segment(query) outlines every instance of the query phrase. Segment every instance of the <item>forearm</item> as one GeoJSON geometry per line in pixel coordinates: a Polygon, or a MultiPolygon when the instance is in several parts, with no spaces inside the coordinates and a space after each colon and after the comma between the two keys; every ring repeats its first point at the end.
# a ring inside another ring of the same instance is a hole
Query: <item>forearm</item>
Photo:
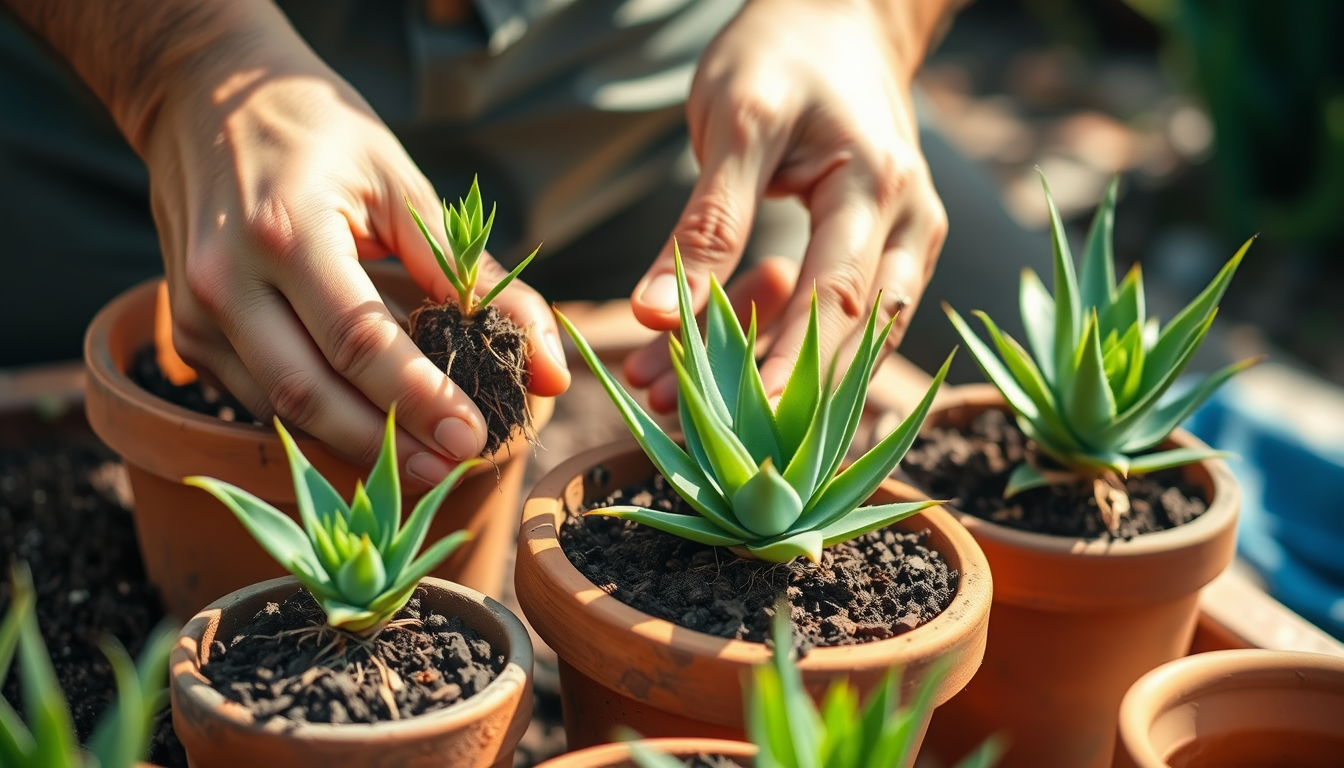
{"type": "Polygon", "coordinates": [[[101,2],[74,0],[0,0],[10,5],[19,18],[63,56],[109,110],[117,125],[137,151],[141,151],[164,100],[185,89],[212,90],[257,61],[278,60],[309,51],[270,0],[121,0],[101,2]]]}
{"type": "Polygon", "coordinates": [[[910,80],[924,59],[941,40],[949,27],[956,12],[973,0],[857,0],[867,7],[878,21],[878,25],[898,53],[897,60],[903,79],[910,80]]]}

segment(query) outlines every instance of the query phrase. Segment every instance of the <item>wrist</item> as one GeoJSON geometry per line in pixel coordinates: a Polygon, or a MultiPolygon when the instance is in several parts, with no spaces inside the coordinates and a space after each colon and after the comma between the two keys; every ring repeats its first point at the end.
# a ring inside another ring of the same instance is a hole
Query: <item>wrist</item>
{"type": "Polygon", "coordinates": [[[971,0],[852,0],[871,20],[875,28],[888,43],[893,63],[903,84],[909,84],[925,58],[941,39],[957,10],[971,0]]]}

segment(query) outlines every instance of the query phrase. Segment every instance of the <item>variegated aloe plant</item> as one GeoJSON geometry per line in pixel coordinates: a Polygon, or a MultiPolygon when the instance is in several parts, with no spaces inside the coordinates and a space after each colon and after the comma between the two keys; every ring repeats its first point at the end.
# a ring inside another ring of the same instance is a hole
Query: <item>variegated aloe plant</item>
{"type": "Polygon", "coordinates": [[[1111,498],[1127,509],[1114,478],[1187,464],[1224,455],[1208,449],[1180,448],[1151,452],[1228,378],[1260,361],[1256,357],[1223,368],[1175,398],[1164,398],[1203,342],[1216,313],[1217,305],[1253,239],[1241,247],[1200,294],[1165,325],[1146,313],[1142,274],[1137,263],[1117,286],[1112,248],[1117,181],[1111,184],[1092,224],[1079,276],[1075,269],[1061,219],[1042,176],[1051,222],[1054,260],[1053,297],[1030,268],[1023,270],[1020,291],[1021,315],[1030,351],[1004,332],[984,312],[975,313],[986,326],[998,357],[951,307],[944,308],[987,378],[1000,390],[1024,433],[1065,470],[1055,471],[1025,462],[1012,471],[1004,497],[1054,482],[1076,482],[1080,477],[1113,486],[1097,500],[1111,498]]]}
{"type": "Polygon", "coordinates": [[[277,418],[274,423],[286,451],[293,478],[296,502],[303,526],[253,494],[225,482],[205,477],[188,477],[183,482],[207,490],[229,508],[263,548],[298,579],[325,611],[330,626],[365,635],[378,631],[407,603],[419,582],[471,536],[461,530],[443,538],[417,557],[437,510],[450,490],[480,459],[462,462],[420,500],[402,527],[401,515],[402,500],[396,461],[394,405],[387,415],[384,443],[366,484],[357,481],[351,502],[347,504],[324,477],[314,469],[277,418]]]}
{"type": "Polygon", "coordinates": [[[630,520],[708,545],[730,547],[743,556],[784,563],[802,555],[816,562],[823,548],[889,525],[938,502],[928,501],[861,506],[899,462],[912,443],[947,372],[950,356],[917,408],[894,431],[846,468],[841,465],[856,433],[869,382],[892,322],[877,329],[877,304],[869,316],[853,360],[837,386],[832,389],[834,365],[823,379],[819,351],[816,296],[799,358],[776,408],[769,405],[755,358],[756,330],[755,313],[745,334],[722,288],[711,278],[706,340],[701,337],[679,252],[675,253],[682,339],[670,338],[670,350],[679,385],[679,408],[686,449],[662,431],[616,381],[568,319],[556,313],[655,467],[698,515],[686,515],[633,506],[613,506],[593,512],[630,520]]]}

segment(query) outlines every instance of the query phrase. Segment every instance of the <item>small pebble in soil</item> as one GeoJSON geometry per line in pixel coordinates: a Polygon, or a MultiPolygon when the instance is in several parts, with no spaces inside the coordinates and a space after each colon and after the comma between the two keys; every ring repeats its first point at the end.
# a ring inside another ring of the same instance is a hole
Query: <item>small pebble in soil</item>
{"type": "Polygon", "coordinates": [[[259,722],[281,717],[274,727],[288,727],[300,722],[325,723],[372,723],[395,719],[384,697],[390,689],[399,717],[405,718],[440,709],[480,692],[503,670],[505,661],[476,631],[457,618],[421,610],[426,591],[421,587],[383,632],[364,640],[326,626],[324,612],[307,591],[299,591],[281,603],[270,603],[225,644],[217,641],[202,674],[225,696],[248,708],[259,722]],[[382,665],[392,672],[384,679],[382,665]]]}
{"type": "MultiPolygon", "coordinates": [[[[767,643],[776,601],[781,594],[788,596],[798,647],[851,645],[891,638],[929,622],[952,602],[960,575],[927,543],[928,531],[906,532],[885,528],[824,550],[821,562],[814,565],[801,558],[784,564],[742,558],[726,549],[703,545],[628,521],[593,515],[569,517],[559,536],[568,558],[589,580],[628,605],[681,626],[727,638],[767,643]]],[[[658,474],[647,483],[617,491],[589,508],[631,503],[683,514],[694,514],[658,474]]]]}
{"type": "Polygon", "coordinates": [[[1028,490],[1006,500],[1002,496],[1012,469],[1029,457],[1039,461],[1047,461],[1005,412],[991,408],[974,418],[967,430],[933,427],[924,430],[904,459],[901,467],[917,487],[965,512],[1011,528],[1067,537],[1129,539],[1139,535],[1169,529],[1193,520],[1208,509],[1203,487],[1188,481],[1180,468],[1129,477],[1123,481],[1132,506],[1113,535],[1107,528],[1090,483],[1063,484],[1028,490]]]}

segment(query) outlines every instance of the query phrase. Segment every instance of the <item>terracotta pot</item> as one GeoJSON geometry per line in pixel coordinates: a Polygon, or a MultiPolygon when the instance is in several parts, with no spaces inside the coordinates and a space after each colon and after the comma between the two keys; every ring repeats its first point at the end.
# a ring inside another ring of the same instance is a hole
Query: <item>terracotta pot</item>
{"type": "MultiPolygon", "coordinates": [[[[653,466],[632,439],[584,452],[558,466],[540,481],[525,504],[515,575],[517,598],[534,629],[558,653],[567,740],[573,749],[610,741],[614,726],[624,725],[647,737],[676,736],[743,739],[742,684],[744,672],[770,658],[766,645],[726,639],[694,631],[648,615],[615,599],[581,575],[569,561],[556,538],[559,525],[586,502],[650,478],[653,466]]],[[[985,638],[992,584],[982,552],[946,512],[934,508],[896,524],[902,530],[931,529],[930,544],[962,575],[953,603],[930,623],[892,639],[859,645],[811,650],[799,664],[808,688],[819,699],[835,676],[845,676],[867,693],[891,667],[904,668],[903,693],[908,697],[921,684],[931,665],[940,659],[950,663],[950,670],[935,694],[940,704],[962,688],[980,666],[985,638]]],[[[874,504],[916,498],[913,489],[888,481],[871,497],[874,504]]]]}
{"type": "Polygon", "coordinates": [[[1129,689],[1120,708],[1115,768],[1260,768],[1267,765],[1297,768],[1336,768],[1344,763],[1344,658],[1320,654],[1255,650],[1236,650],[1198,654],[1174,661],[1151,671],[1129,689]]]}
{"type": "Polygon", "coordinates": [[[499,603],[473,590],[435,578],[426,578],[420,584],[430,592],[426,603],[441,614],[460,617],[505,657],[506,665],[500,675],[478,694],[443,709],[408,719],[370,724],[296,724],[292,729],[274,729],[253,721],[249,711],[214,690],[200,672],[216,639],[226,643],[269,602],[283,602],[300,587],[294,578],[286,577],[247,587],[218,600],[199,613],[182,630],[170,660],[170,689],[174,730],[184,746],[192,768],[238,768],[246,766],[273,768],[372,768],[379,766],[406,768],[510,768],[516,744],[526,730],[531,717],[533,656],[530,640],[520,620],[499,603]]]}
{"type": "MultiPolygon", "coordinates": [[[[166,609],[179,617],[190,616],[210,602],[237,589],[284,573],[220,502],[202,490],[180,484],[185,475],[206,475],[243,487],[297,519],[292,480],[279,438],[271,427],[232,423],[201,415],[159,399],[133,382],[126,373],[137,351],[152,342],[157,280],[126,291],[102,309],[92,322],[85,343],[88,421],[97,435],[126,461],[134,495],[137,533],[148,577],[158,588],[166,609]]],[[[517,438],[498,452],[497,468],[486,465],[473,471],[446,500],[430,529],[430,541],[464,527],[476,535],[434,573],[494,596],[500,596],[526,461],[532,448],[517,438]]],[[[342,494],[349,494],[369,470],[338,456],[313,438],[298,437],[303,452],[342,494]]],[[[540,423],[549,418],[553,401],[533,399],[533,413],[540,423]]],[[[405,278],[388,277],[378,279],[405,293],[405,278]]],[[[408,492],[403,508],[408,515],[419,495],[408,492]]]]}
{"type": "MultiPolygon", "coordinates": [[[[927,748],[950,765],[992,733],[1003,731],[1011,741],[1000,768],[1103,768],[1112,764],[1116,717],[1123,694],[1145,672],[1186,654],[1195,628],[1199,591],[1229,564],[1233,556],[1240,490],[1223,462],[1204,462],[1184,468],[1187,476],[1203,487],[1211,503],[1207,512],[1183,526],[1122,541],[1087,540],[1020,531],[953,510],[987,556],[995,581],[990,637],[982,669],[968,687],[934,714],[927,748]]],[[[999,393],[988,384],[952,388],[924,426],[966,426],[985,409],[1005,407],[999,393]]],[[[1186,432],[1174,433],[1172,445],[1203,446],[1186,432]]]]}
{"type": "MultiPolygon", "coordinates": [[[[758,750],[756,746],[745,742],[716,739],[664,738],[643,740],[641,743],[665,753],[682,758],[691,757],[698,754],[722,755],[749,767],[758,750]]],[[[638,768],[631,759],[629,746],[622,743],[612,743],[589,748],[559,756],[543,763],[537,768],[638,768]]]]}

